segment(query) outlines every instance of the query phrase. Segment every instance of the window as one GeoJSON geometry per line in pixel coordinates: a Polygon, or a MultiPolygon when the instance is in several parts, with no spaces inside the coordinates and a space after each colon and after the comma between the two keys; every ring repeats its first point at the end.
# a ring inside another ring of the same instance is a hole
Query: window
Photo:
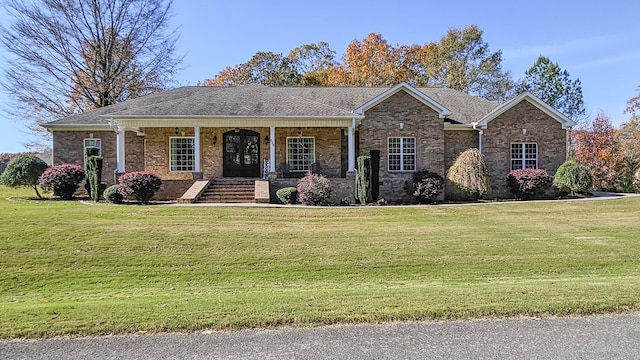
{"type": "Polygon", "coordinates": [[[311,164],[315,163],[315,137],[287,137],[287,161],[290,171],[307,171],[311,168],[311,164]]]}
{"type": "Polygon", "coordinates": [[[415,138],[410,138],[394,137],[392,138],[388,138],[388,167],[389,171],[416,171],[416,143],[415,138]]]}
{"type": "Polygon", "coordinates": [[[101,139],[89,138],[91,139],[84,139],[84,144],[83,149],[84,159],[85,169],[86,171],[87,162],[87,158],[86,151],[87,147],[94,147],[98,148],[98,156],[102,156],[101,151],[101,139]]]}
{"type": "Polygon", "coordinates": [[[191,137],[170,137],[170,171],[175,172],[188,172],[195,171],[195,150],[194,146],[195,138],[191,137]]]}
{"type": "Polygon", "coordinates": [[[511,170],[523,169],[528,168],[534,168],[534,169],[538,167],[537,149],[537,143],[511,143],[511,170]]]}

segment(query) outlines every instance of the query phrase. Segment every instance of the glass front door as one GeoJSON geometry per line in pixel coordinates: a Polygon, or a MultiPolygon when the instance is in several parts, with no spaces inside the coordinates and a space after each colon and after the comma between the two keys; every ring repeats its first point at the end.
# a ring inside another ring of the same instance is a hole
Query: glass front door
{"type": "Polygon", "coordinates": [[[260,177],[260,135],[256,132],[248,130],[233,130],[223,134],[224,153],[223,166],[223,177],[260,177]]]}

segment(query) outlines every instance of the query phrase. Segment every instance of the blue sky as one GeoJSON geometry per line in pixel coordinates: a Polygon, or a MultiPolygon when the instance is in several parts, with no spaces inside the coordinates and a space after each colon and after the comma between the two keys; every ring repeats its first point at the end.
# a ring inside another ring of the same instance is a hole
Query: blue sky
{"type": "MultiPolygon", "coordinates": [[[[175,0],[173,23],[180,28],[179,53],[185,55],[183,69],[176,78],[177,85],[194,85],[199,81],[212,77],[225,67],[248,61],[258,50],[285,53],[300,45],[325,41],[341,57],[348,43],[354,39],[362,39],[372,32],[379,33],[391,44],[422,44],[438,40],[451,28],[463,28],[474,23],[484,31],[484,38],[492,51],[503,50],[503,68],[512,72],[514,79],[522,78],[540,54],[546,56],[581,80],[586,108],[592,118],[603,110],[617,126],[630,118],[624,112],[626,101],[638,93],[636,89],[640,84],[640,29],[637,24],[640,2],[636,0],[598,2],[546,0],[532,2],[506,1],[365,1],[329,0],[314,2],[282,0],[269,2],[242,0],[227,1],[175,0]]],[[[0,134],[0,153],[26,151],[21,144],[28,140],[29,134],[20,120],[3,118],[4,127],[0,134]]],[[[6,104],[8,95],[0,93],[0,107],[6,104]]],[[[0,12],[0,21],[6,21],[4,14],[0,12]]]]}

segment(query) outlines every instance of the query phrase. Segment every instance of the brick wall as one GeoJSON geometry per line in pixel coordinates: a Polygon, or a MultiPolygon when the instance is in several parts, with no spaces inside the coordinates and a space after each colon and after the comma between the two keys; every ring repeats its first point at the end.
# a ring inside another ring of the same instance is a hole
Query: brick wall
{"type": "MultiPolygon", "coordinates": [[[[340,177],[341,173],[341,146],[342,140],[340,128],[301,128],[303,137],[315,137],[315,150],[316,162],[320,163],[321,173],[327,177],[334,178],[340,177]]],[[[276,170],[279,174],[282,171],[281,164],[287,162],[287,145],[286,141],[287,137],[299,137],[299,132],[298,128],[276,128],[276,170]]],[[[269,148],[267,146],[267,158],[269,148]]]]}
{"type": "Polygon", "coordinates": [[[510,170],[510,147],[512,142],[536,142],[538,147],[538,167],[547,171],[550,175],[554,175],[557,169],[566,160],[566,134],[560,123],[546,114],[530,103],[525,100],[489,122],[483,136],[483,152],[486,158],[487,168],[490,178],[491,188],[489,196],[496,197],[507,197],[511,196],[506,186],[506,177],[510,170]],[[522,132],[526,128],[526,135],[522,132]]]}
{"type": "MultiPolygon", "coordinates": [[[[445,173],[444,177],[446,178],[446,173],[457,158],[461,153],[470,148],[478,148],[478,131],[471,129],[467,130],[444,130],[445,138],[444,142],[445,150],[445,173]]],[[[452,183],[447,180],[445,182],[445,199],[460,200],[467,199],[469,196],[452,183]]]]}
{"type": "Polygon", "coordinates": [[[370,150],[380,150],[381,161],[380,166],[380,197],[390,202],[412,202],[414,199],[403,191],[404,182],[412,177],[413,172],[389,172],[387,161],[387,137],[416,137],[416,170],[428,170],[444,176],[445,169],[444,160],[444,121],[438,117],[437,112],[405,92],[400,91],[381,103],[365,112],[365,118],[359,128],[359,155],[369,155],[370,150]],[[399,127],[403,122],[403,129],[399,127]]]}

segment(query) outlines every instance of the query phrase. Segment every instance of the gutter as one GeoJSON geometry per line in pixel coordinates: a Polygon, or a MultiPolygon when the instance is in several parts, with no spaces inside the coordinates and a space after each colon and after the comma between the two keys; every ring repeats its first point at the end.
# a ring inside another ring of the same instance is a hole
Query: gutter
{"type": "Polygon", "coordinates": [[[472,125],[474,130],[478,131],[479,136],[478,141],[478,149],[481,154],[482,154],[482,143],[483,129],[481,129],[477,128],[478,122],[472,122],[471,125],[472,125]]]}

